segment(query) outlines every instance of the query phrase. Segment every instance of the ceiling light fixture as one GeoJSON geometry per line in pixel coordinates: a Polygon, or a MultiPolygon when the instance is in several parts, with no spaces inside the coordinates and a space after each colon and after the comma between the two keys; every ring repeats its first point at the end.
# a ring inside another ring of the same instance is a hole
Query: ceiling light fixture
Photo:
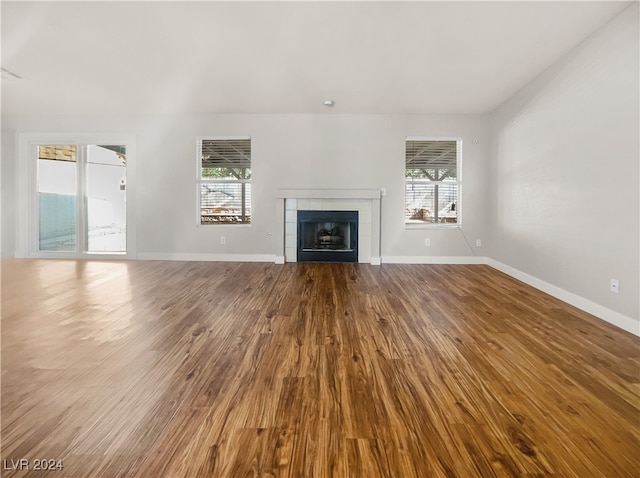
{"type": "Polygon", "coordinates": [[[323,104],[328,107],[333,107],[335,105],[335,101],[331,99],[326,99],[328,100],[324,100],[323,104]]]}

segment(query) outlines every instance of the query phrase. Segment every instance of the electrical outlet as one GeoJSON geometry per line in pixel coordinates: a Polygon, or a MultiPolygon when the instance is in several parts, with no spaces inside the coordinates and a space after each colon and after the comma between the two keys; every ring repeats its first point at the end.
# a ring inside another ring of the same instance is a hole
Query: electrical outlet
{"type": "Polygon", "coordinates": [[[225,236],[221,236],[220,239],[220,244],[225,245],[226,243],[226,238],[225,236]]]}
{"type": "Polygon", "coordinates": [[[482,242],[481,239],[476,239],[476,247],[480,247],[482,246],[482,242]]]}
{"type": "Polygon", "coordinates": [[[431,247],[431,242],[430,238],[425,238],[425,246],[429,247],[430,245],[431,247]]]}
{"type": "Polygon", "coordinates": [[[381,197],[382,196],[386,196],[386,188],[380,188],[381,197]]]}
{"type": "Polygon", "coordinates": [[[614,278],[610,279],[610,291],[613,293],[619,293],[619,281],[616,279],[612,279],[614,278]]]}

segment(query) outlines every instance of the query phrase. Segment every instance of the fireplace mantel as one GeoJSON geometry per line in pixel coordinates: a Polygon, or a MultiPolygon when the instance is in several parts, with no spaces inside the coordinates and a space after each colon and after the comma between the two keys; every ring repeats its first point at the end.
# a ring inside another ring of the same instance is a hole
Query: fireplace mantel
{"type": "Polygon", "coordinates": [[[279,189],[277,197],[284,199],[290,198],[291,199],[373,199],[381,200],[381,189],[279,189]]]}
{"type": "Polygon", "coordinates": [[[344,189],[322,188],[311,189],[295,188],[277,189],[276,199],[276,242],[277,248],[275,262],[281,264],[292,260],[291,255],[287,255],[287,240],[291,240],[292,236],[287,237],[287,226],[291,221],[287,219],[290,215],[296,214],[296,210],[319,209],[344,210],[361,209],[359,231],[360,237],[366,241],[359,241],[364,247],[360,248],[359,262],[370,263],[374,265],[380,265],[380,210],[382,194],[382,189],[344,189]]]}

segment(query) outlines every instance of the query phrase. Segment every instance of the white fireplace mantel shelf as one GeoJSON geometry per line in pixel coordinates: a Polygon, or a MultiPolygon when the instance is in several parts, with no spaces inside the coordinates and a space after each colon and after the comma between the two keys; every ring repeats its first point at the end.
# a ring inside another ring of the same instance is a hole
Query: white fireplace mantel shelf
{"type": "MultiPolygon", "coordinates": [[[[326,188],[320,189],[286,188],[277,190],[276,213],[276,242],[277,246],[275,262],[283,265],[288,258],[285,246],[285,214],[294,212],[299,206],[301,200],[327,200],[320,203],[327,207],[334,208],[333,204],[336,204],[335,209],[340,210],[344,203],[335,203],[335,200],[348,200],[350,205],[363,208],[360,216],[359,237],[366,241],[359,253],[359,262],[367,262],[373,265],[380,265],[380,205],[383,194],[381,189],[336,189],[326,188]],[[285,203],[289,200],[299,200],[292,203],[292,210],[287,211],[285,203]],[[327,206],[327,201],[332,201],[327,206]]],[[[295,242],[295,237],[291,240],[295,242]]]]}
{"type": "Polygon", "coordinates": [[[279,189],[277,196],[278,198],[287,199],[291,198],[302,199],[381,199],[381,189],[300,189],[279,189]]]}

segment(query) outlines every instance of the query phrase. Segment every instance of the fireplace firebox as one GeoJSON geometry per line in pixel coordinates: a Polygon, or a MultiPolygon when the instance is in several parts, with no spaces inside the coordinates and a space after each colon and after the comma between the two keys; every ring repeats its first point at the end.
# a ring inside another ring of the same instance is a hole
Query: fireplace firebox
{"type": "Polygon", "coordinates": [[[297,210],[297,216],[298,234],[297,261],[301,262],[308,261],[337,262],[358,262],[358,211],[297,210]]]}

